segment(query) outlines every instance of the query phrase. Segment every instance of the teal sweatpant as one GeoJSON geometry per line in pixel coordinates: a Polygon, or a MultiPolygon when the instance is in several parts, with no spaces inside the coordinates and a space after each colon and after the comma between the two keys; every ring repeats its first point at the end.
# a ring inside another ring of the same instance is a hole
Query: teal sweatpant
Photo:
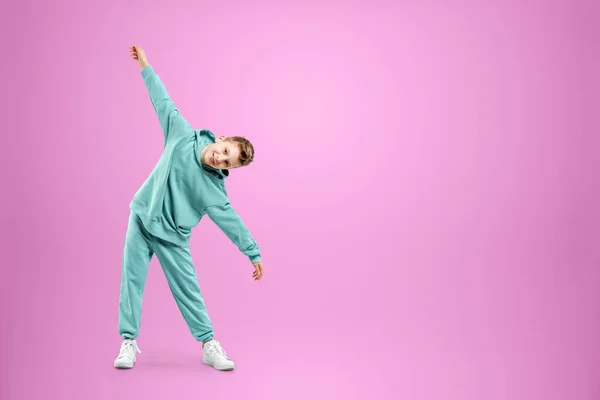
{"type": "Polygon", "coordinates": [[[201,342],[212,339],[214,335],[211,323],[200,290],[190,251],[189,246],[180,246],[161,239],[151,234],[146,230],[138,216],[132,211],[129,219],[122,259],[122,274],[120,290],[118,326],[120,337],[134,339],[139,335],[142,300],[149,264],[154,254],[156,254],[177,304],[194,337],[201,342]]]}

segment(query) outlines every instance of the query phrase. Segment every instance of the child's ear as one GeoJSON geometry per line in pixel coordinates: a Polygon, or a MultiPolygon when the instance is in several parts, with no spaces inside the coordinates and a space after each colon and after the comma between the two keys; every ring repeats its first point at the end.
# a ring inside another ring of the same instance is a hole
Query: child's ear
{"type": "Polygon", "coordinates": [[[225,140],[227,138],[224,136],[219,136],[216,140],[220,142],[221,141],[225,140]]]}

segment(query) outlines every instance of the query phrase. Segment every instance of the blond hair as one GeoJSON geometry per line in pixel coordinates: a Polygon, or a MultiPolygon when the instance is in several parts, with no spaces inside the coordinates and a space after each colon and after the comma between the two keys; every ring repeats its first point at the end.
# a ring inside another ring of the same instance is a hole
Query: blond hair
{"type": "Polygon", "coordinates": [[[239,136],[235,136],[231,137],[227,137],[225,140],[236,144],[239,148],[240,153],[239,158],[241,166],[247,166],[254,161],[254,148],[250,141],[243,137],[239,136]]]}

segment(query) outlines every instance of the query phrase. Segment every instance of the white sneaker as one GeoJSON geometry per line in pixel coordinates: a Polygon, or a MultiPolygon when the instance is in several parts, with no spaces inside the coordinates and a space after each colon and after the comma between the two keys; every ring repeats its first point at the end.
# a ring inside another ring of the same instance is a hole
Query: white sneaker
{"type": "Polygon", "coordinates": [[[212,340],[203,344],[203,363],[209,365],[213,366],[215,369],[228,371],[234,369],[234,365],[233,361],[226,356],[225,350],[221,347],[219,341],[212,340]]]}
{"type": "Polygon", "coordinates": [[[136,352],[141,353],[141,351],[138,347],[136,341],[132,339],[125,339],[122,343],[118,357],[114,360],[114,368],[122,368],[126,369],[133,368],[134,364],[136,361],[136,352]]]}

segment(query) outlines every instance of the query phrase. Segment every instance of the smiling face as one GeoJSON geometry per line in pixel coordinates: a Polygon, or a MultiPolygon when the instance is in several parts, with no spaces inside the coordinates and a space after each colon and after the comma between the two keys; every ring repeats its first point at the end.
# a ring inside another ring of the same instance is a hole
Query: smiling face
{"type": "Polygon", "coordinates": [[[240,149],[238,144],[227,140],[224,136],[217,137],[214,143],[208,145],[201,151],[201,162],[214,168],[228,170],[242,166],[240,159],[240,149]]]}

